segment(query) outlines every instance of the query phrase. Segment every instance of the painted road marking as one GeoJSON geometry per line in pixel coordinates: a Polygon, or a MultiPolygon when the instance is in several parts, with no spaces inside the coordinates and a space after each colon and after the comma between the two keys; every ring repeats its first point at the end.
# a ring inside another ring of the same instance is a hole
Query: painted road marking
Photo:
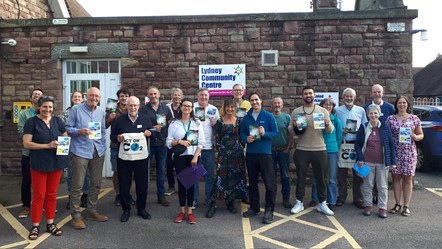
{"type": "MultiPolygon", "coordinates": [[[[273,239],[263,235],[264,232],[289,222],[295,222],[332,233],[332,235],[316,244],[311,248],[324,248],[329,246],[333,243],[342,238],[348,242],[352,248],[362,248],[337,220],[334,216],[326,216],[334,227],[334,228],[324,226],[300,219],[303,216],[315,210],[314,206],[294,215],[285,215],[280,213],[274,212],[274,216],[281,218],[268,225],[264,225],[252,231],[251,227],[250,218],[242,218],[245,248],[247,249],[254,248],[253,238],[258,239],[282,248],[304,248],[306,245],[293,245],[273,239]]],[[[247,210],[248,205],[242,204],[242,211],[247,210]]]]}
{"type": "MultiPolygon", "coordinates": [[[[37,240],[29,240],[28,237],[29,232],[7,209],[18,207],[22,205],[20,204],[12,205],[5,208],[0,202],[0,215],[16,230],[17,234],[21,236],[24,240],[5,245],[0,246],[0,249],[13,248],[20,247],[26,245],[25,248],[35,248],[41,243],[48,238],[51,234],[45,232],[40,234],[37,240]]],[[[66,217],[56,224],[60,228],[61,228],[72,219],[69,213],[66,217]]],[[[98,199],[102,198],[114,189],[110,188],[105,188],[101,190],[98,199]]],[[[57,199],[61,199],[68,198],[68,195],[57,197],[57,199]]],[[[45,231],[44,229],[39,231],[45,231]]]]}
{"type": "Polygon", "coordinates": [[[427,188],[425,189],[439,196],[440,197],[442,197],[442,188],[427,188]]]}

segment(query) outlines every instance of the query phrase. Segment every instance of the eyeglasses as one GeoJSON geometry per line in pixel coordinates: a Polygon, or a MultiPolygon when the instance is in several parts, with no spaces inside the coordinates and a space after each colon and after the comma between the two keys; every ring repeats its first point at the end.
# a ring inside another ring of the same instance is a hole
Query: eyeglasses
{"type": "Polygon", "coordinates": [[[192,108],[192,105],[182,105],[182,107],[191,108],[192,108]]]}
{"type": "Polygon", "coordinates": [[[242,92],[244,90],[242,89],[233,89],[233,91],[238,92],[242,92]]]}
{"type": "Polygon", "coordinates": [[[55,101],[55,98],[53,96],[41,96],[39,100],[43,102],[49,101],[53,101],[51,102],[55,101]]]}

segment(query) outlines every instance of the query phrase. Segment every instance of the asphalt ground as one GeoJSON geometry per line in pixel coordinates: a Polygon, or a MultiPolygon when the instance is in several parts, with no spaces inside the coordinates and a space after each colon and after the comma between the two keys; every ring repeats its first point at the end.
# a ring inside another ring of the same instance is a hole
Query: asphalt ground
{"type": "MultiPolygon", "coordinates": [[[[224,203],[219,202],[217,211],[212,220],[204,217],[207,208],[200,204],[194,212],[197,218],[197,224],[192,225],[185,222],[178,224],[173,221],[178,212],[178,197],[176,193],[168,197],[171,207],[163,207],[156,203],[155,184],[150,182],[147,210],[152,216],[152,220],[144,220],[137,216],[135,207],[128,222],[122,223],[118,220],[122,212],[121,208],[113,205],[114,196],[111,179],[104,179],[99,204],[99,211],[109,217],[109,221],[103,223],[86,221],[87,228],[83,230],[74,230],[70,225],[70,212],[64,208],[67,200],[66,183],[62,182],[59,189],[58,212],[55,219],[64,232],[60,238],[44,233],[45,222],[41,222],[41,231],[39,239],[35,241],[26,240],[31,223],[29,218],[23,219],[16,218],[21,208],[20,199],[20,177],[0,176],[0,248],[441,248],[442,215],[440,215],[442,208],[442,170],[416,175],[420,187],[414,191],[410,217],[389,214],[387,219],[378,219],[376,211],[369,217],[363,216],[361,211],[352,205],[350,196],[345,205],[337,209],[334,216],[326,216],[308,207],[310,191],[308,187],[304,202],[305,210],[297,215],[290,214],[289,209],[283,208],[280,193],[278,193],[274,222],[269,225],[262,224],[262,214],[249,219],[241,217],[240,212],[231,215],[226,209],[224,203]]],[[[391,189],[389,195],[389,209],[395,204],[391,189]]],[[[248,206],[237,201],[235,205],[245,210],[248,206]]],[[[292,186],[292,203],[294,198],[295,187],[292,186]]],[[[264,185],[259,187],[264,191],[264,185]]],[[[201,191],[204,188],[201,182],[201,191]]]]}

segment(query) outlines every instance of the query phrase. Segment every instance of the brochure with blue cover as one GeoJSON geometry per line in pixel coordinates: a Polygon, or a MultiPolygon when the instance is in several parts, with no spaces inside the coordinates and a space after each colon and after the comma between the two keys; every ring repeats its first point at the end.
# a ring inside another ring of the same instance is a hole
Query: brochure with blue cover
{"type": "Polygon", "coordinates": [[[362,165],[362,167],[359,167],[357,162],[356,162],[353,167],[353,168],[360,176],[364,178],[368,176],[371,170],[370,167],[369,167],[365,164],[362,165]]]}

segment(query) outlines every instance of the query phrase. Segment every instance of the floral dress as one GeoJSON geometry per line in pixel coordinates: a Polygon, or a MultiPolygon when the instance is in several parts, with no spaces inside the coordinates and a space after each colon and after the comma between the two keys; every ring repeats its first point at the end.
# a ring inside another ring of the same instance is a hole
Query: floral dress
{"type": "Polygon", "coordinates": [[[212,201],[219,199],[224,200],[227,202],[233,201],[236,199],[248,198],[248,194],[246,180],[246,174],[244,153],[244,149],[241,143],[239,128],[240,120],[238,117],[235,125],[231,124],[225,124],[221,118],[217,122],[215,128],[216,146],[218,150],[217,169],[217,173],[214,186],[213,184],[214,191],[213,192],[212,201]]]}
{"type": "Polygon", "coordinates": [[[416,167],[417,159],[417,153],[415,141],[411,139],[410,143],[400,142],[400,128],[411,128],[411,134],[414,134],[415,129],[421,125],[421,121],[417,116],[410,114],[407,119],[398,119],[395,115],[391,115],[387,118],[386,123],[390,126],[395,143],[396,159],[397,167],[391,171],[393,174],[397,174],[409,176],[414,176],[416,167]]]}

